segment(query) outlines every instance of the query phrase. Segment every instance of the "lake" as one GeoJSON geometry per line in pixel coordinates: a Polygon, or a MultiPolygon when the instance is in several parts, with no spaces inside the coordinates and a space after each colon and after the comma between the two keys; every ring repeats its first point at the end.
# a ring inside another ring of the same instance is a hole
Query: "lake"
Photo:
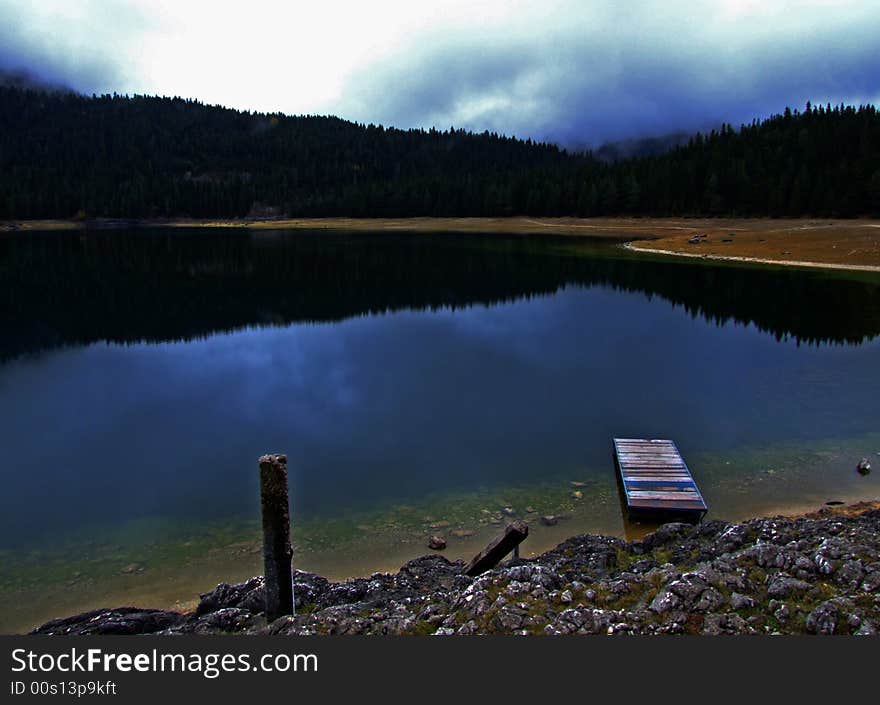
{"type": "Polygon", "coordinates": [[[709,518],[740,519],[757,514],[818,508],[823,502],[878,498],[880,472],[861,477],[854,469],[861,456],[880,466],[880,275],[762,267],[637,256],[606,240],[553,237],[282,232],[237,229],[145,230],[0,234],[0,465],[5,489],[0,497],[0,632],[25,630],[46,619],[100,606],[191,607],[201,591],[261,572],[257,458],[268,451],[289,454],[295,566],[336,578],[391,569],[425,552],[430,533],[447,535],[449,558],[468,558],[504,525],[506,507],[531,523],[524,554],[540,552],[576,532],[603,532],[636,538],[652,527],[623,521],[611,457],[611,436],[671,437],[677,441],[710,507],[709,518]],[[564,516],[557,526],[543,527],[536,517],[550,513],[564,516]]]}

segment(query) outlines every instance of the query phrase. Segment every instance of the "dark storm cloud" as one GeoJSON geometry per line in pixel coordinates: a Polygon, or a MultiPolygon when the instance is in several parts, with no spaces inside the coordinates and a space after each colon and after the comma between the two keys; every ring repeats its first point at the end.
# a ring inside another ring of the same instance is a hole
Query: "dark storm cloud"
{"type": "Polygon", "coordinates": [[[0,29],[0,84],[11,84],[34,87],[47,87],[91,92],[93,86],[112,83],[115,73],[110,65],[72,65],[64,60],[48,56],[38,47],[30,46],[17,40],[17,36],[12,38],[6,26],[0,29]]]}
{"type": "Polygon", "coordinates": [[[880,19],[879,11],[850,18],[838,17],[828,24],[804,21],[777,28],[755,26],[747,33],[741,24],[727,30],[716,23],[712,29],[683,25],[676,34],[674,24],[616,16],[593,25],[556,29],[542,35],[498,37],[475,33],[417,45],[378,65],[370,66],[350,82],[345,109],[355,119],[405,126],[465,127],[554,140],[570,146],[597,145],[605,141],[715,127],[723,122],[738,124],[811,101],[871,102],[880,97],[880,19]]]}
{"type": "Polygon", "coordinates": [[[0,2],[0,82],[68,89],[86,93],[115,91],[125,82],[124,48],[146,24],[143,15],[138,9],[123,2],[87,0],[83,2],[58,5],[54,12],[48,5],[39,13],[26,3],[0,2]]]}

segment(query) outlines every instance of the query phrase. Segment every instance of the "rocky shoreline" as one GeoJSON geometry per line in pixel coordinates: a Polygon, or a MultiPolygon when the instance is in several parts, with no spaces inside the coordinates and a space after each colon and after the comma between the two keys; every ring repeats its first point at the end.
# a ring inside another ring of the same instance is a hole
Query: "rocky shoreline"
{"type": "Polygon", "coordinates": [[[464,634],[830,634],[876,635],[880,626],[880,510],[876,502],[824,509],[812,515],[753,519],[737,524],[715,520],[696,525],[668,523],[642,540],[628,543],[612,536],[578,535],[534,559],[515,559],[474,578],[462,574],[464,565],[433,554],[408,562],[395,574],[382,573],[335,583],[313,574],[297,570],[293,581],[297,615],[267,623],[263,615],[263,581],[261,576],[236,585],[222,584],[203,596],[194,612],[186,613],[130,607],[98,610],[46,623],[34,630],[33,634],[262,634],[285,635],[342,634],[441,635],[464,634]]]}

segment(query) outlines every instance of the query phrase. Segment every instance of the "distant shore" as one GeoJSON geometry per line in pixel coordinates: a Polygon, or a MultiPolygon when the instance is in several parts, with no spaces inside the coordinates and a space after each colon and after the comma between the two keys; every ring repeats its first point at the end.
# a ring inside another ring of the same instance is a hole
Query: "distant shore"
{"type": "Polygon", "coordinates": [[[302,230],[460,233],[546,234],[601,238],[624,242],[630,251],[656,255],[671,255],[737,262],[880,272],[880,220],[769,219],[609,218],[537,218],[519,217],[480,218],[438,217],[392,218],[201,219],[151,219],[29,220],[0,222],[0,232],[160,227],[199,228],[242,228],[256,230],[302,230]]]}

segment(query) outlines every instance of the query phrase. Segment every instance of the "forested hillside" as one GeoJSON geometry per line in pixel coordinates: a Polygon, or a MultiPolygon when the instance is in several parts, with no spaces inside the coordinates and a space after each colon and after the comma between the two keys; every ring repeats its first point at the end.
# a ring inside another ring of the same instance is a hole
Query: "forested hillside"
{"type": "Polygon", "coordinates": [[[728,125],[660,155],[607,162],[586,154],[571,154],[552,145],[460,130],[405,130],[361,125],[333,117],[294,117],[243,112],[176,98],[108,96],[94,97],[0,86],[0,218],[115,217],[358,216],[642,215],[849,216],[880,214],[880,117],[874,107],[809,107],[735,129],[728,125]]]}

